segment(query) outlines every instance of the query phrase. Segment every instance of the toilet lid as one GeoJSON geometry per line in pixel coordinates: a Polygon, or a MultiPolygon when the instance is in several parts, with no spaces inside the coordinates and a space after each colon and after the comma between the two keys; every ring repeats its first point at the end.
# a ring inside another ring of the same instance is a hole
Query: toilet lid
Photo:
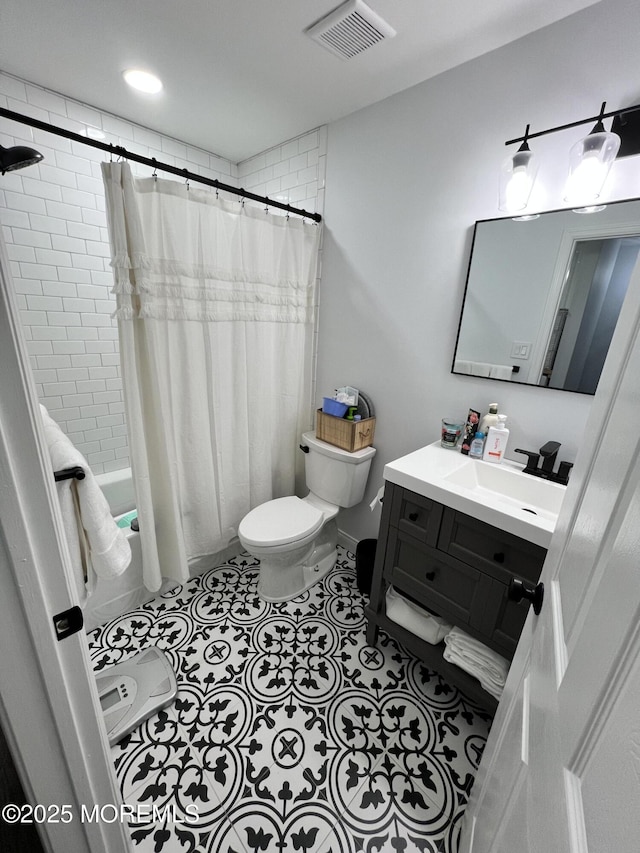
{"type": "Polygon", "coordinates": [[[269,501],[251,510],[240,523],[238,533],[246,544],[269,547],[287,544],[313,534],[322,527],[323,513],[309,503],[295,496],[290,496],[269,501]]]}

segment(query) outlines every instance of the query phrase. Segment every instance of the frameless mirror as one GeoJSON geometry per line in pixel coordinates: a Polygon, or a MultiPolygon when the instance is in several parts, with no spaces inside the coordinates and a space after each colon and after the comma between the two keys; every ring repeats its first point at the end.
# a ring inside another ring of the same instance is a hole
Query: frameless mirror
{"type": "Polygon", "coordinates": [[[613,203],[583,212],[569,210],[550,211],[534,217],[504,218],[476,222],[452,372],[590,394],[594,394],[631,275],[640,251],[640,199],[613,203]]]}

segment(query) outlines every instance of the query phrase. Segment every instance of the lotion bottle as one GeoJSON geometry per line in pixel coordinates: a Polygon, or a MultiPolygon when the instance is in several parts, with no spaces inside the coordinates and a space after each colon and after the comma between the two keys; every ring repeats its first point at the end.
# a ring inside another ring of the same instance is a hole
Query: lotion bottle
{"type": "Polygon", "coordinates": [[[498,403],[491,403],[489,406],[489,412],[485,414],[480,423],[478,430],[483,432],[485,436],[487,436],[489,428],[498,424],[498,403]]]}
{"type": "Polygon", "coordinates": [[[502,414],[498,416],[498,424],[489,428],[482,460],[495,463],[501,463],[506,450],[509,434],[509,429],[505,426],[506,416],[502,414]]]}

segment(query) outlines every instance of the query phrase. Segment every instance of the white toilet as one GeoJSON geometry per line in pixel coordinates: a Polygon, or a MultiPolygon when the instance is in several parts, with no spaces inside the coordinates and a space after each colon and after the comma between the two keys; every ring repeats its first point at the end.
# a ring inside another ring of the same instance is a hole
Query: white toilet
{"type": "Polygon", "coordinates": [[[353,507],[363,499],[371,462],[376,450],[372,446],[351,453],[317,439],[313,432],[303,433],[301,446],[305,451],[305,476],[309,494],[303,499],[293,496],[271,500],[251,510],[242,520],[238,529],[240,542],[246,551],[260,560],[258,595],[265,600],[275,602],[291,599],[324,577],[336,563],[337,529],[335,519],[340,507],[353,507]]]}

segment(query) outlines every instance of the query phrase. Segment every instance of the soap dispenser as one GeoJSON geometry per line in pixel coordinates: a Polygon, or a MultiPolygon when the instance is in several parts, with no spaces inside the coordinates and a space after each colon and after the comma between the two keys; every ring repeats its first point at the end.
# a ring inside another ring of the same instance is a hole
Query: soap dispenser
{"type": "Polygon", "coordinates": [[[502,414],[498,416],[498,424],[489,428],[483,456],[483,461],[498,463],[502,462],[507,445],[509,434],[509,430],[505,425],[506,419],[506,415],[502,414]]]}

